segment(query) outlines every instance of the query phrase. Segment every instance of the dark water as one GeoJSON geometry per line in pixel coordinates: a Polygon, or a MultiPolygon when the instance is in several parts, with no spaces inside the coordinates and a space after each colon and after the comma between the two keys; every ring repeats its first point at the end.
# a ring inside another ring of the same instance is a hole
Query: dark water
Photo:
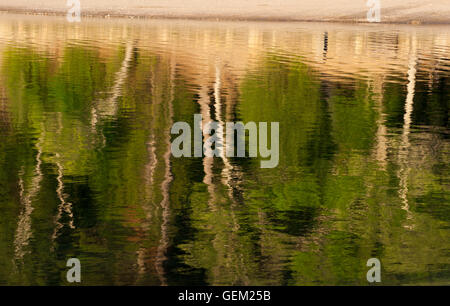
{"type": "Polygon", "coordinates": [[[66,261],[73,256],[81,260],[83,285],[204,285],[278,285],[343,284],[366,285],[367,259],[379,257],[382,267],[382,285],[407,284],[450,284],[450,176],[449,167],[450,33],[448,27],[356,26],[283,23],[222,23],[169,21],[83,20],[79,25],[48,17],[30,18],[2,15],[0,30],[0,285],[66,285],[66,261]],[[258,158],[175,158],[170,155],[170,128],[175,121],[193,122],[193,115],[198,113],[218,121],[280,122],[280,158],[278,168],[261,170],[258,158]]]}

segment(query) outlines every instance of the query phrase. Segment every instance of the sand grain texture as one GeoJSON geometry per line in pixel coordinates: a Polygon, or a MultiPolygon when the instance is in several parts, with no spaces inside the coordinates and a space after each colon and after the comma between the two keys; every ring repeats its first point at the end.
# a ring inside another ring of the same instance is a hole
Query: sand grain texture
{"type": "MultiPolygon", "coordinates": [[[[237,0],[119,0],[81,0],[82,15],[135,17],[207,19],[234,20],[318,21],[361,22],[366,22],[367,11],[366,0],[237,0]]],[[[450,0],[381,0],[381,21],[388,23],[450,23],[450,0]]],[[[65,14],[69,10],[65,0],[0,0],[0,11],[27,13],[65,14]]]]}

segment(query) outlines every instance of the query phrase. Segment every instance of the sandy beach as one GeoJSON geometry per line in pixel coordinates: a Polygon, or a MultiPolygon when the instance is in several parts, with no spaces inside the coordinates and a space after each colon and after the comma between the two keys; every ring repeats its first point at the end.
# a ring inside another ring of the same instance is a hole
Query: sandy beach
{"type": "MultiPolygon", "coordinates": [[[[240,20],[279,21],[318,21],[341,22],[367,22],[367,9],[366,0],[341,0],[337,1],[325,0],[246,0],[213,0],[209,1],[201,0],[136,0],[132,1],[122,0],[101,0],[91,1],[81,0],[81,16],[95,16],[141,18],[177,18],[200,19],[240,20]]],[[[381,0],[381,23],[435,24],[450,24],[450,0],[381,0]]],[[[68,7],[65,0],[18,0],[14,1],[6,0],[0,0],[0,11],[17,13],[38,14],[49,14],[62,15],[67,13],[68,7]]]]}

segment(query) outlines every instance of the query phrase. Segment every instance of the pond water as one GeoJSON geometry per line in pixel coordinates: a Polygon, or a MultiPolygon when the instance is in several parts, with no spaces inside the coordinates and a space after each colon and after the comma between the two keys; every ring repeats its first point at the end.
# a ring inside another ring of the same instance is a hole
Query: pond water
{"type": "Polygon", "coordinates": [[[74,257],[81,261],[82,285],[367,285],[368,258],[381,260],[381,285],[450,284],[450,142],[449,111],[450,89],[450,28],[437,26],[353,25],[300,23],[260,23],[166,20],[84,19],[79,23],[69,23],[63,18],[1,15],[0,26],[0,285],[66,285],[67,259],[74,257]],[[260,158],[230,158],[172,157],[170,149],[172,124],[181,120],[193,125],[194,114],[203,114],[203,119],[224,122],[279,122],[279,165],[270,169],[260,168],[260,158]]]}

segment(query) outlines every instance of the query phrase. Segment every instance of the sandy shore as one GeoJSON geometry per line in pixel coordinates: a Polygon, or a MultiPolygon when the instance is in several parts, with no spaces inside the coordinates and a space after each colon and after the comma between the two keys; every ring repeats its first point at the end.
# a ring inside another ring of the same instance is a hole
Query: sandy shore
{"type": "MultiPolygon", "coordinates": [[[[80,0],[82,16],[109,16],[161,18],[217,19],[224,20],[319,21],[352,22],[366,22],[367,11],[366,0],[213,0],[80,0]]],[[[405,23],[422,24],[433,23],[450,24],[450,0],[381,0],[381,23],[405,23]]],[[[52,14],[66,14],[68,7],[65,0],[0,0],[0,11],[19,13],[52,14]]]]}

